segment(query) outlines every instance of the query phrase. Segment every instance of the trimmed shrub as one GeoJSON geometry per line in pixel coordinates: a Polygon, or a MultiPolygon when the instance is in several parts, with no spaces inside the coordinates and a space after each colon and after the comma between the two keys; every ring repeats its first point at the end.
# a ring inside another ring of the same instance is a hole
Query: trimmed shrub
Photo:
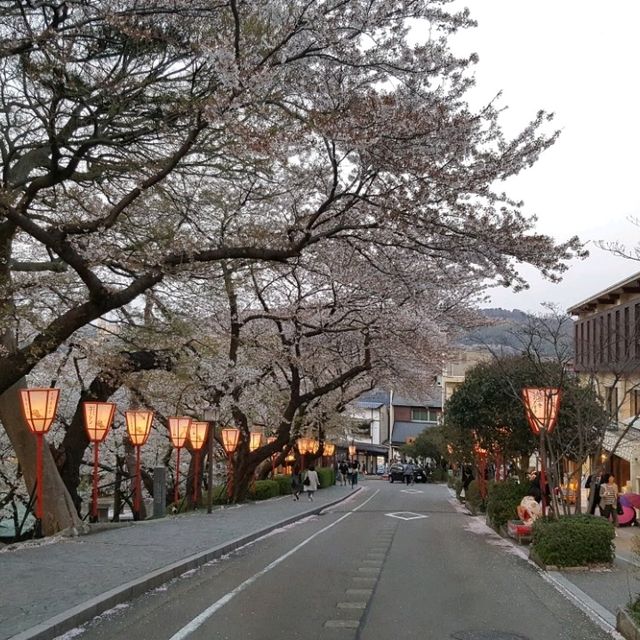
{"type": "Polygon", "coordinates": [[[508,480],[503,482],[490,482],[488,487],[487,508],[487,516],[491,525],[498,530],[506,525],[508,521],[517,518],[517,514],[516,509],[525,495],[527,495],[529,487],[524,483],[518,483],[512,480],[508,480]]]}
{"type": "Polygon", "coordinates": [[[612,563],[615,555],[615,548],[614,543],[615,531],[613,525],[606,519],[589,515],[569,515],[562,516],[558,519],[547,518],[539,519],[534,523],[533,530],[532,551],[539,561],[546,565],[553,565],[561,567],[586,566],[593,564],[612,563]]]}
{"type": "MultiPolygon", "coordinates": [[[[226,485],[214,485],[212,488],[212,504],[219,505],[227,504],[227,496],[226,485]]],[[[206,508],[208,505],[208,494],[207,490],[203,488],[200,494],[200,500],[199,498],[198,508],[206,508]]],[[[183,498],[179,503],[181,506],[178,511],[179,513],[187,510],[184,506],[187,501],[183,498]]]]}
{"type": "Polygon", "coordinates": [[[265,500],[280,495],[279,490],[279,483],[274,480],[257,480],[249,490],[249,498],[253,500],[265,500]]]}
{"type": "Polygon", "coordinates": [[[320,467],[316,469],[320,481],[319,488],[325,488],[331,486],[335,484],[335,470],[331,467],[320,467]]]}
{"type": "Polygon", "coordinates": [[[463,487],[461,478],[458,477],[453,480],[453,488],[458,499],[458,500],[462,500],[460,496],[463,487]]]}
{"type": "Polygon", "coordinates": [[[431,475],[431,482],[442,482],[448,480],[447,471],[439,467],[432,470],[431,475]]]}
{"type": "Polygon", "coordinates": [[[277,482],[279,487],[279,495],[288,495],[292,493],[292,477],[287,475],[274,475],[273,480],[277,482]]]}
{"type": "Polygon", "coordinates": [[[486,506],[480,494],[479,484],[477,480],[472,480],[467,490],[466,489],[465,501],[467,506],[473,515],[476,515],[481,512],[484,512],[486,506]]]}

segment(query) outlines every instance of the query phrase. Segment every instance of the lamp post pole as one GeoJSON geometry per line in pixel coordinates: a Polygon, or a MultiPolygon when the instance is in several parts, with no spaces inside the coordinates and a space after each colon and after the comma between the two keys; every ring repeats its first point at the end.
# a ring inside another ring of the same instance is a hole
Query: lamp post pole
{"type": "Polygon", "coordinates": [[[24,419],[31,432],[36,436],[36,505],[35,514],[40,527],[44,513],[43,504],[44,497],[43,486],[43,459],[44,435],[49,429],[56,414],[60,390],[51,388],[43,389],[20,389],[21,407],[24,419]]]}
{"type": "Polygon", "coordinates": [[[208,469],[208,481],[207,504],[207,514],[212,514],[213,492],[213,464],[214,438],[219,416],[219,407],[214,407],[205,413],[205,420],[210,422],[209,436],[208,441],[207,452],[209,464],[208,469]]]}
{"type": "Polygon", "coordinates": [[[545,388],[522,388],[522,395],[526,414],[531,430],[539,436],[540,469],[540,484],[542,515],[546,516],[546,458],[545,435],[551,433],[557,422],[561,396],[560,388],[543,387],[545,388]]]}
{"type": "Polygon", "coordinates": [[[114,403],[87,401],[82,403],[84,424],[87,435],[89,439],[93,444],[94,450],[93,487],[92,494],[92,520],[97,523],[98,517],[98,511],[99,447],[100,443],[104,440],[111,426],[116,407],[114,403]]]}

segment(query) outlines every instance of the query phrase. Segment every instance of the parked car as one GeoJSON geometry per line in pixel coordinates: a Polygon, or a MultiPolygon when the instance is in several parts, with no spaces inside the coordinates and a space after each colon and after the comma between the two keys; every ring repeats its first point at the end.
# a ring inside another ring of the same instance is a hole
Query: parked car
{"type": "Polygon", "coordinates": [[[425,483],[427,482],[427,474],[424,469],[417,465],[411,464],[404,464],[399,463],[391,465],[389,472],[389,479],[392,484],[394,481],[404,482],[405,470],[410,471],[413,476],[413,481],[425,483]]]}

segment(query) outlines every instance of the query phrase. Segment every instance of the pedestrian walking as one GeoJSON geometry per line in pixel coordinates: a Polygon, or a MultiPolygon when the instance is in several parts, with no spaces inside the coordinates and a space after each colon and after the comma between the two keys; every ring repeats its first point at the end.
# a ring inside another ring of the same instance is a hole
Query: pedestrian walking
{"type": "Polygon", "coordinates": [[[349,465],[351,485],[353,487],[357,485],[358,481],[358,464],[356,461],[352,461],[349,465]]]}
{"type": "Polygon", "coordinates": [[[615,527],[618,526],[617,502],[619,493],[617,484],[615,482],[615,478],[613,474],[607,474],[606,483],[600,485],[600,505],[601,516],[607,519],[611,518],[615,527]]]}
{"type": "Polygon", "coordinates": [[[606,483],[606,478],[608,474],[603,467],[599,467],[597,471],[589,476],[585,484],[585,488],[589,489],[588,504],[588,511],[591,515],[595,515],[596,506],[599,508],[600,494],[600,488],[602,484],[606,483]]]}
{"type": "Polygon", "coordinates": [[[307,495],[309,501],[313,501],[313,496],[314,492],[318,489],[319,485],[319,478],[314,466],[310,465],[304,475],[303,488],[307,495]]]}
{"type": "Polygon", "coordinates": [[[413,465],[409,464],[405,464],[403,468],[403,481],[407,486],[411,484],[413,479],[413,465]]]}
{"type": "Polygon", "coordinates": [[[342,486],[346,486],[348,478],[349,470],[348,464],[343,459],[339,466],[340,475],[340,479],[342,486]]]}
{"type": "Polygon", "coordinates": [[[299,500],[299,496],[303,488],[303,484],[300,469],[297,465],[293,470],[291,480],[291,485],[293,497],[294,500],[299,500]]]}

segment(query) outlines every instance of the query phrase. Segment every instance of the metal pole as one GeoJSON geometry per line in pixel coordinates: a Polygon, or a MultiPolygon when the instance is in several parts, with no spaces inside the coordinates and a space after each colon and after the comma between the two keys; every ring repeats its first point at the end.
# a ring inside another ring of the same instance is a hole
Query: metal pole
{"type": "Polygon", "coordinates": [[[197,508],[198,496],[199,475],[200,469],[199,470],[200,464],[200,450],[196,450],[195,455],[195,470],[194,477],[193,498],[195,507],[197,508]]]}
{"type": "Polygon", "coordinates": [[[43,455],[44,437],[42,433],[36,433],[36,518],[40,521],[43,517],[43,455]]]}
{"type": "Polygon", "coordinates": [[[94,443],[94,460],[93,481],[92,504],[92,517],[95,523],[98,519],[98,473],[99,451],[99,444],[96,440],[94,443]]]}
{"type": "Polygon", "coordinates": [[[544,429],[540,428],[540,453],[541,465],[540,480],[541,500],[542,516],[545,517],[546,515],[546,487],[545,460],[545,456],[544,429]]]}
{"type": "Polygon", "coordinates": [[[174,497],[174,501],[176,504],[179,500],[179,486],[180,464],[180,451],[181,447],[177,447],[177,452],[176,471],[175,476],[174,497]]]}
{"type": "Polygon", "coordinates": [[[135,484],[134,507],[134,512],[135,519],[140,520],[141,500],[141,473],[140,450],[140,446],[135,445],[136,453],[136,473],[135,484]]]}
{"type": "Polygon", "coordinates": [[[213,447],[214,433],[216,425],[216,421],[212,421],[208,433],[208,460],[209,464],[208,471],[208,483],[207,506],[207,513],[212,514],[213,488],[213,447]]]}

